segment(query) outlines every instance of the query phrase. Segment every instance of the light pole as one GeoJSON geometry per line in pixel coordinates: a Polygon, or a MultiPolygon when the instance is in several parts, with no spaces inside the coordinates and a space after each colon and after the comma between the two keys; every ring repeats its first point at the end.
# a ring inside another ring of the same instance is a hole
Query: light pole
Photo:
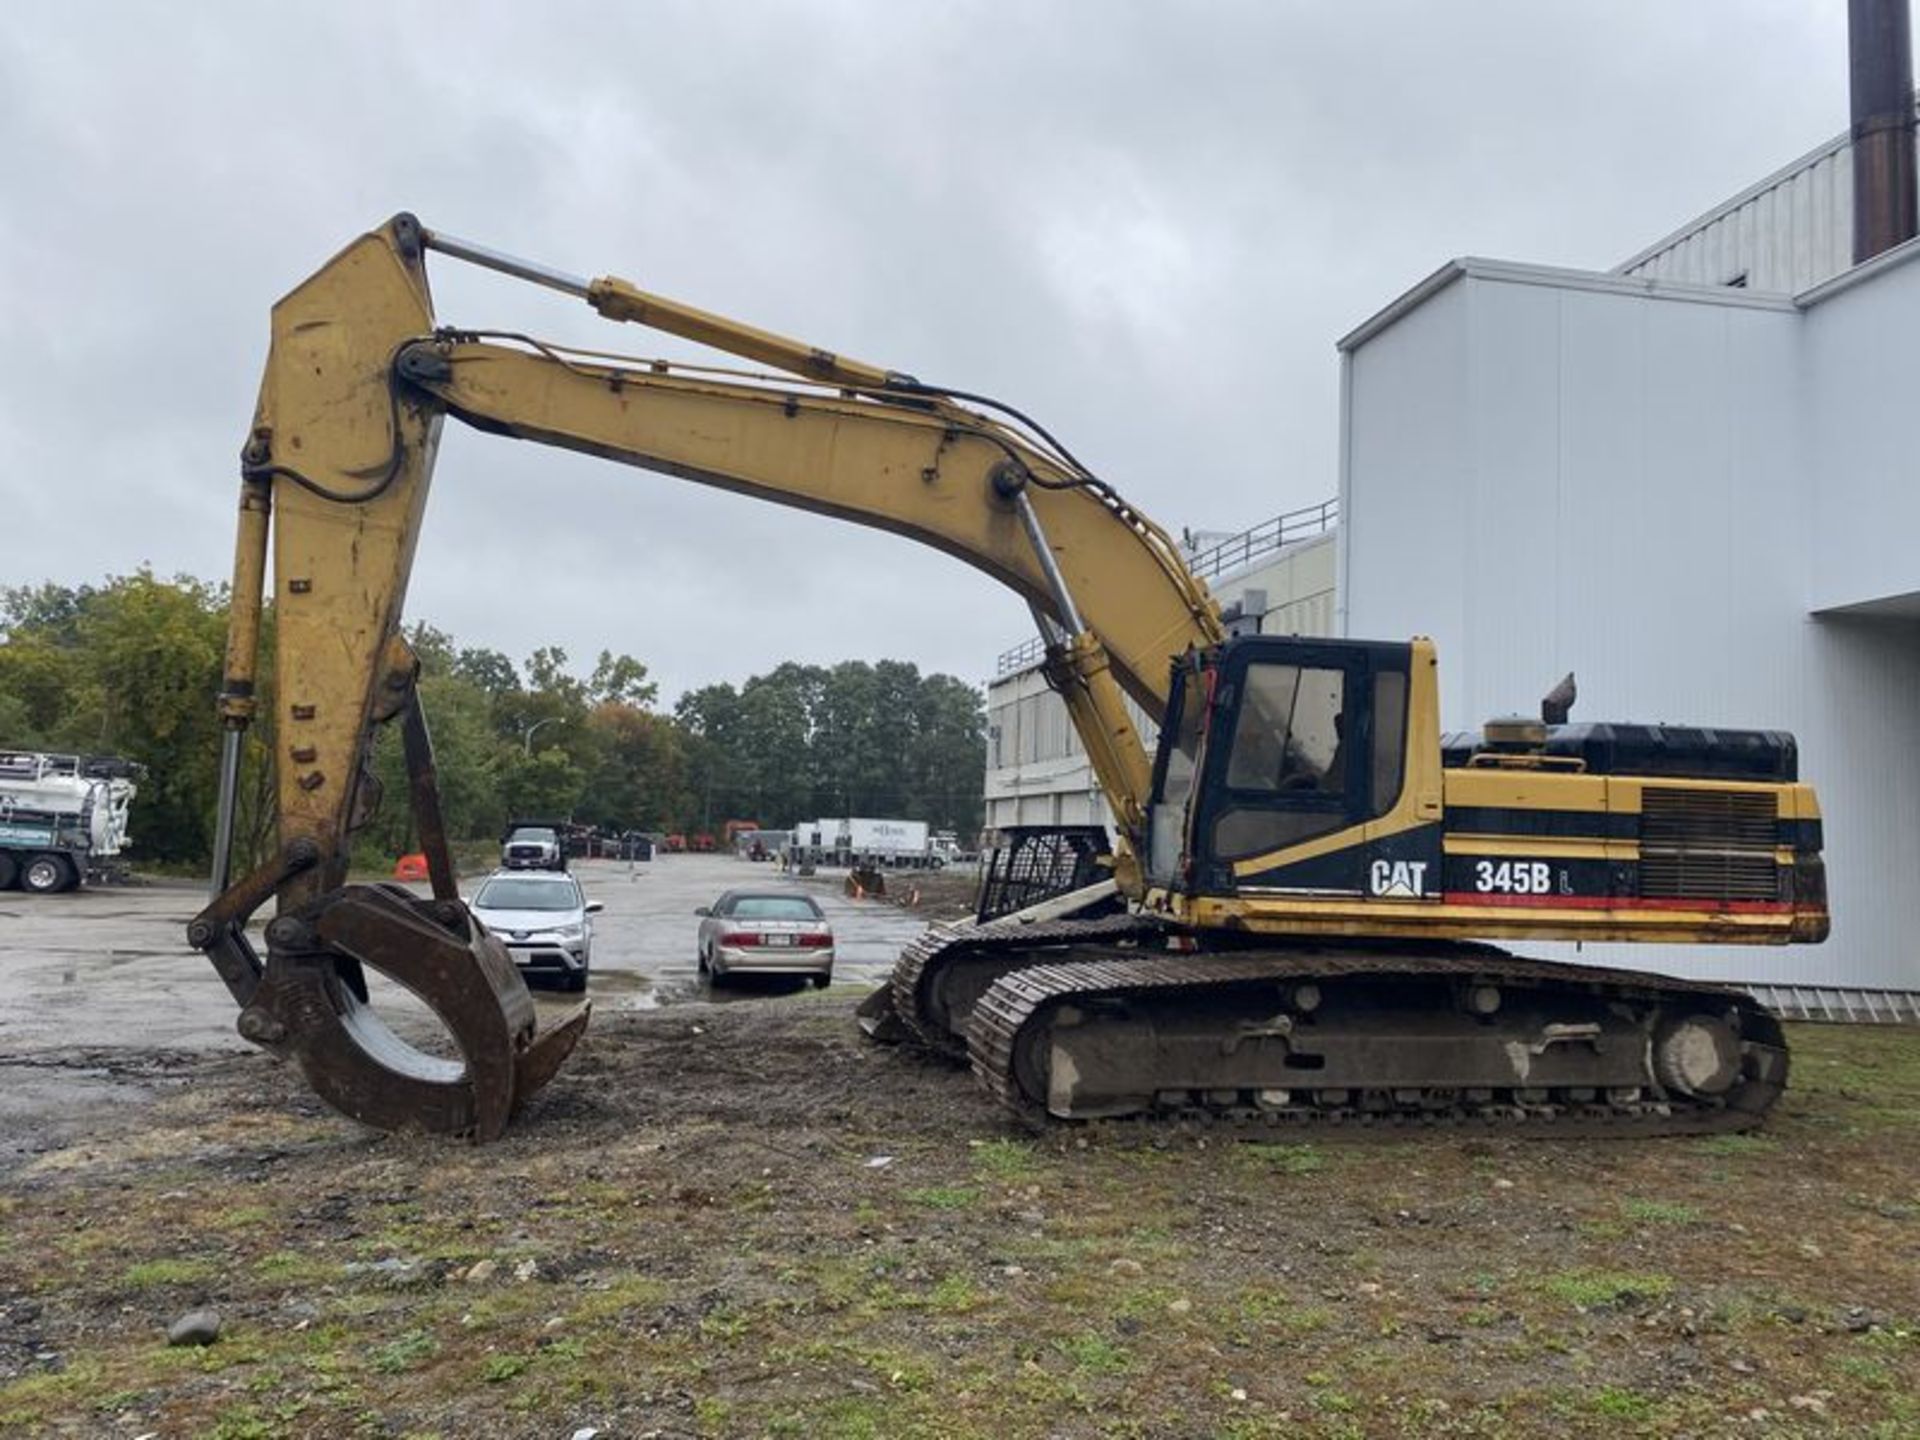
{"type": "Polygon", "coordinates": [[[553,716],[544,718],[533,723],[523,734],[523,753],[530,757],[531,749],[531,739],[535,732],[544,725],[551,724],[564,717],[553,716]]]}

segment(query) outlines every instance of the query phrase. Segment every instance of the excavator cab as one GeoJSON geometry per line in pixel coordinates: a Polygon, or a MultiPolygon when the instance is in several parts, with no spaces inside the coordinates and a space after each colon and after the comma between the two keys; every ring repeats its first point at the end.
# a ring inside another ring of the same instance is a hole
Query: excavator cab
{"type": "Polygon", "coordinates": [[[1153,773],[1147,854],[1148,883],[1172,894],[1219,896],[1273,886],[1301,892],[1379,893],[1377,861],[1394,867],[1410,895],[1421,892],[1408,878],[1438,873],[1439,825],[1401,824],[1420,810],[1406,805],[1409,778],[1424,770],[1409,747],[1415,732],[1433,727],[1410,725],[1417,651],[1432,652],[1427,642],[1392,643],[1251,636],[1181,657],[1173,666],[1168,723],[1163,729],[1153,773]]]}

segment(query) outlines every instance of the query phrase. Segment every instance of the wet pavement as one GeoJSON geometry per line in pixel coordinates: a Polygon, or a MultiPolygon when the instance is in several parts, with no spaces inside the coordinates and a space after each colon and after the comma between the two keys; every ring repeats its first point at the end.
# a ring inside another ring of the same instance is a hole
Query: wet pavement
{"type": "MultiPolygon", "coordinates": [[[[204,902],[202,888],[183,882],[42,896],[0,891],[0,1065],[37,1053],[124,1047],[192,1051],[248,1049],[234,1031],[235,1006],[208,961],[184,943],[185,924],[204,902]]],[[[732,885],[794,885],[814,897],[827,914],[836,936],[835,984],[870,986],[882,980],[901,947],[925,929],[925,920],[886,903],[848,899],[825,875],[817,882],[788,881],[769,866],[717,856],[683,855],[647,862],[575,861],[573,869],[588,896],[606,907],[596,918],[589,991],[598,1009],[636,1009],[688,1000],[729,1000],[803,988],[800,981],[772,981],[711,992],[697,976],[694,911],[732,885]]],[[[540,1001],[571,1005],[576,997],[536,988],[540,1001]]]]}
{"type": "MultiPolygon", "coordinates": [[[[204,903],[204,887],[181,881],[43,895],[0,890],[0,1153],[29,1135],[41,1143],[99,1107],[143,1101],[158,1074],[194,1054],[251,1049],[234,1031],[236,1007],[208,961],[185,945],[185,925],[204,903]]],[[[734,885],[793,885],[816,898],[836,936],[835,984],[867,988],[882,981],[901,947],[925,929],[926,920],[882,901],[856,901],[842,894],[834,877],[789,882],[771,867],[722,856],[681,855],[648,862],[576,861],[573,868],[588,897],[605,905],[596,918],[589,993],[599,1014],[697,1000],[723,1001],[800,993],[804,980],[739,978],[733,986],[714,992],[697,977],[694,910],[734,885]]],[[[389,985],[374,997],[403,1033],[426,1017],[423,1009],[389,985]]],[[[541,1009],[571,1007],[579,997],[536,987],[541,1009]]]]}
{"type": "MultiPolygon", "coordinates": [[[[872,987],[886,976],[901,948],[925,929],[925,920],[882,901],[855,901],[841,893],[838,876],[825,874],[813,881],[788,880],[771,865],[708,855],[677,855],[642,863],[603,861],[576,862],[574,868],[588,896],[606,905],[596,920],[590,989],[597,1010],[645,1008],[692,998],[721,1001],[803,990],[804,980],[738,977],[735,984],[714,992],[697,977],[695,908],[712,903],[726,888],[750,886],[802,889],[824,909],[835,936],[835,983],[872,987]]],[[[535,991],[543,1001],[550,992],[535,991]]]]}

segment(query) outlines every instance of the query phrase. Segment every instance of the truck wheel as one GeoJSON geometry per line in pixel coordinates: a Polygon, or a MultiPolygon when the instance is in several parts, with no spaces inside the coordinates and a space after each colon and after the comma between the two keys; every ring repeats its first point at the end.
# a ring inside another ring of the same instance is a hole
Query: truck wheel
{"type": "Polygon", "coordinates": [[[12,856],[7,854],[0,854],[0,890],[12,889],[18,874],[18,865],[12,856]]]}
{"type": "Polygon", "coordinates": [[[19,880],[23,889],[35,894],[51,894],[70,888],[76,876],[70,863],[64,856],[53,853],[40,853],[31,857],[21,871],[19,880]]]}

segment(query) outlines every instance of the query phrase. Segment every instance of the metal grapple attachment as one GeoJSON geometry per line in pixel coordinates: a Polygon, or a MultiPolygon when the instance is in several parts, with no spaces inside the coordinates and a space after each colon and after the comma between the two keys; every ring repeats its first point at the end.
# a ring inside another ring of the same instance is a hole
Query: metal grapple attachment
{"type": "Polygon", "coordinates": [[[349,884],[267,925],[268,956],[262,963],[245,934],[246,919],[287,868],[278,863],[227,892],[190,925],[189,939],[210,957],[242,1008],[237,1027],[244,1037],[281,1058],[297,1061],[317,1095],[341,1113],[377,1129],[466,1136],[483,1141],[500,1137],[514,1114],[556,1073],[585,1029],[591,1006],[584,1002],[539,1035],[532,998],[503,945],[475,922],[459,900],[423,899],[395,886],[349,884]],[[427,1053],[389,1027],[370,1002],[365,972],[371,968],[423,1001],[451,1037],[460,1059],[427,1053]]]}

